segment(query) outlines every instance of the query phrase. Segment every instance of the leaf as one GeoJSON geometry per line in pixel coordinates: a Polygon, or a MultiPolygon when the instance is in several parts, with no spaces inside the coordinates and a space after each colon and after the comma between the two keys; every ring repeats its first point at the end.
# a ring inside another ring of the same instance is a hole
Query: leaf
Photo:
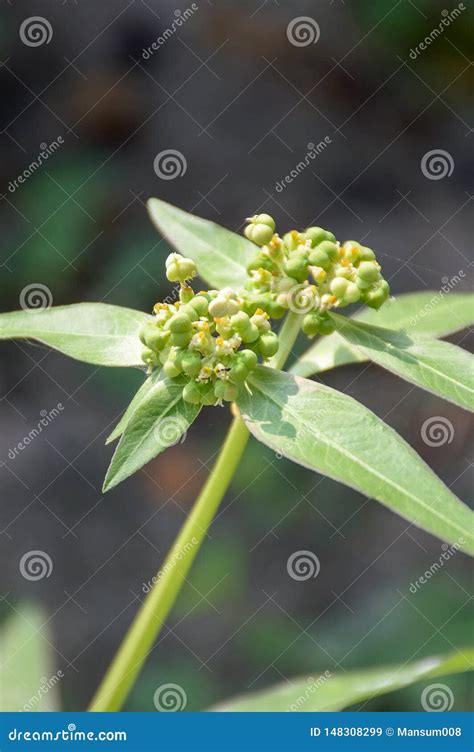
{"type": "Polygon", "coordinates": [[[5,691],[0,691],[0,711],[28,712],[37,711],[56,711],[60,709],[57,685],[63,675],[61,671],[54,673],[51,644],[43,626],[48,618],[41,609],[31,604],[21,603],[14,614],[10,616],[2,626],[0,633],[0,664],[2,668],[2,683],[5,691]]]}
{"type": "Polygon", "coordinates": [[[244,395],[238,404],[250,431],[259,440],[295,462],[341,482],[381,502],[401,516],[438,537],[474,555],[474,539],[473,514],[437,477],[409,445],[391,428],[364,406],[352,398],[327,386],[259,365],[248,380],[253,395],[244,395]]]}
{"type": "MultiPolygon", "coordinates": [[[[429,657],[410,664],[385,666],[371,669],[350,671],[343,674],[332,674],[328,671],[321,674],[314,672],[312,676],[293,678],[290,685],[287,681],[262,691],[244,694],[210,708],[211,711],[226,712],[320,712],[339,711],[356,703],[376,697],[411,685],[422,680],[428,680],[438,677],[472,670],[474,659],[474,649],[467,648],[444,656],[429,657]]],[[[425,697],[429,707],[429,692],[425,697]]]]}
{"type": "MultiPolygon", "coordinates": [[[[425,291],[423,292],[403,294],[394,299],[390,299],[378,312],[365,307],[353,317],[355,320],[396,330],[402,329],[420,336],[441,338],[474,324],[474,300],[472,294],[454,293],[442,296],[440,292],[425,291]]],[[[307,377],[339,366],[357,362],[364,362],[369,359],[336,332],[329,336],[322,337],[315,342],[290,369],[293,374],[307,377]]]]}
{"type": "Polygon", "coordinates": [[[139,405],[130,417],[113,457],[107,472],[103,487],[104,492],[109,490],[134,473],[165,449],[178,443],[198,414],[201,406],[183,401],[182,394],[184,379],[167,379],[158,371],[151,378],[153,383],[139,405]]]}
{"type": "Polygon", "coordinates": [[[410,382],[445,399],[470,410],[474,410],[474,359],[470,353],[454,345],[442,341],[411,336],[402,331],[398,332],[355,321],[337,314],[330,314],[340,334],[374,362],[410,382]]]}
{"type": "Polygon", "coordinates": [[[75,359],[100,366],[143,366],[141,355],[143,346],[138,337],[138,333],[143,323],[152,317],[142,312],[126,308],[100,303],[81,303],[73,305],[55,307],[39,310],[30,309],[0,314],[0,339],[34,339],[59,351],[75,359]]]}
{"type": "Polygon", "coordinates": [[[182,254],[194,260],[197,266],[199,274],[204,281],[216,288],[229,286],[235,289],[241,288],[248,279],[246,268],[257,249],[255,245],[245,238],[210,221],[195,216],[159,199],[151,198],[147,205],[151,220],[162,235],[182,254]]]}
{"type": "Polygon", "coordinates": [[[111,443],[121,436],[125,429],[133,414],[144,399],[148,394],[150,390],[154,385],[154,380],[150,375],[142,384],[134,396],[117,424],[112,432],[108,437],[105,442],[107,444],[111,443]]]}

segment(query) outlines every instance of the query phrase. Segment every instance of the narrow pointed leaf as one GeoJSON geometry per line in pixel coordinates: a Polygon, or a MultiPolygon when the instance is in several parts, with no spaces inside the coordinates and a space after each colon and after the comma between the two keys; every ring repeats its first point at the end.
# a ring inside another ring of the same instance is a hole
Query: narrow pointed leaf
{"type": "Polygon", "coordinates": [[[36,340],[77,360],[101,366],[144,366],[140,356],[143,348],[138,336],[141,325],[152,317],[142,312],[122,307],[99,303],[81,303],[67,306],[52,307],[44,310],[23,310],[0,314],[0,339],[29,339],[36,340]]]}
{"type": "Polygon", "coordinates": [[[133,414],[154,385],[154,380],[150,375],[141,385],[124,412],[114,429],[108,437],[105,442],[107,444],[111,443],[121,436],[133,414]]]}
{"type": "Polygon", "coordinates": [[[242,288],[247,279],[246,266],[255,253],[256,246],[245,238],[214,223],[186,212],[170,204],[155,198],[148,200],[148,209],[151,220],[159,231],[178,252],[194,260],[201,278],[215,288],[230,286],[236,289],[242,288]]]}
{"type": "MultiPolygon", "coordinates": [[[[365,307],[353,317],[355,320],[396,330],[404,330],[422,337],[441,338],[472,325],[474,321],[474,297],[469,293],[453,293],[442,295],[434,290],[422,292],[402,294],[390,300],[378,311],[365,307]]],[[[367,361],[368,357],[336,332],[329,336],[322,337],[315,342],[290,369],[293,374],[307,377],[342,365],[367,361]]]]}
{"type": "Polygon", "coordinates": [[[473,513],[446,487],[408,444],[392,429],[367,408],[352,398],[329,387],[276,370],[259,366],[249,379],[252,395],[247,394],[239,400],[239,407],[250,431],[257,439],[295,462],[341,482],[382,503],[401,516],[443,540],[447,541],[474,555],[474,538],[473,513]]]}
{"type": "Polygon", "coordinates": [[[330,314],[339,332],[350,344],[355,346],[374,362],[417,386],[469,410],[474,410],[474,359],[470,353],[454,345],[439,340],[420,338],[402,331],[398,332],[355,321],[339,315],[330,314]]]}
{"type": "Polygon", "coordinates": [[[113,457],[105,478],[103,489],[106,492],[137,471],[161,452],[183,440],[183,436],[200,411],[200,405],[195,405],[185,402],[182,397],[183,381],[179,379],[171,380],[163,377],[159,372],[152,377],[153,383],[128,421],[113,457]]]}
{"type": "Polygon", "coordinates": [[[352,705],[411,685],[417,682],[430,680],[438,677],[471,671],[474,663],[474,648],[464,648],[450,655],[429,657],[415,662],[401,665],[390,665],[370,669],[349,671],[343,674],[333,674],[329,671],[321,673],[315,671],[312,676],[293,678],[291,683],[285,682],[261,691],[248,693],[234,698],[210,708],[211,711],[226,712],[322,712],[339,711],[352,705]]]}

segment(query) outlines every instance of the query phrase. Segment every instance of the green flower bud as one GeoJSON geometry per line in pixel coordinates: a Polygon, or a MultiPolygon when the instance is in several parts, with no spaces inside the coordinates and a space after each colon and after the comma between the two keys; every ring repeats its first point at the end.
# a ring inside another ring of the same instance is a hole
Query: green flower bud
{"type": "Polygon", "coordinates": [[[275,221],[270,215],[263,213],[258,215],[254,218],[255,220],[255,224],[263,224],[269,226],[272,230],[273,233],[275,230],[275,221]]]}
{"type": "Polygon", "coordinates": [[[193,378],[197,377],[199,375],[201,368],[201,358],[198,352],[192,351],[185,351],[182,356],[180,360],[180,364],[183,372],[187,375],[193,378]]]}
{"type": "Polygon", "coordinates": [[[332,233],[319,227],[310,227],[305,230],[305,235],[311,242],[313,248],[322,242],[326,240],[330,241],[335,242],[336,238],[332,233]]]}
{"type": "Polygon", "coordinates": [[[346,293],[347,288],[349,284],[348,280],[340,277],[335,277],[330,284],[330,289],[333,295],[335,295],[339,300],[343,299],[346,293]]]}
{"type": "Polygon", "coordinates": [[[208,309],[209,315],[214,318],[221,318],[228,314],[228,301],[224,298],[218,296],[210,302],[208,309]]]}
{"type": "Polygon", "coordinates": [[[189,332],[192,330],[192,326],[191,321],[187,314],[182,312],[179,312],[172,317],[167,323],[166,327],[173,333],[180,333],[189,332]]]}
{"type": "Polygon", "coordinates": [[[196,275],[197,273],[196,265],[192,259],[186,258],[176,253],[172,253],[167,258],[165,263],[166,269],[166,275],[169,281],[176,282],[182,282],[196,275]]]}
{"type": "Polygon", "coordinates": [[[242,342],[247,343],[245,344],[255,342],[259,338],[260,332],[258,327],[253,323],[249,321],[249,325],[244,332],[241,332],[240,335],[242,342]]]}
{"type": "Polygon", "coordinates": [[[296,230],[293,230],[284,234],[282,241],[287,251],[292,251],[296,249],[300,243],[300,234],[296,230]]]}
{"type": "Polygon", "coordinates": [[[198,385],[195,381],[192,381],[187,383],[184,387],[182,396],[185,401],[189,403],[196,404],[201,404],[201,392],[198,385]]]}
{"type": "Polygon", "coordinates": [[[195,295],[191,301],[190,304],[199,316],[206,316],[207,312],[208,312],[209,302],[205,296],[201,295],[195,295]]]}
{"type": "Polygon", "coordinates": [[[308,265],[304,258],[296,258],[290,257],[284,264],[284,270],[286,274],[290,277],[294,278],[297,282],[301,283],[307,279],[308,273],[308,265]]]}
{"type": "Polygon", "coordinates": [[[375,309],[379,309],[387,299],[390,294],[390,289],[388,284],[386,280],[382,280],[379,286],[375,290],[371,290],[364,294],[363,298],[365,303],[370,307],[375,309]]]}
{"type": "Polygon", "coordinates": [[[234,383],[240,383],[244,381],[249,374],[249,369],[244,362],[239,360],[232,366],[229,372],[229,379],[234,383]]]}
{"type": "Polygon", "coordinates": [[[198,386],[200,394],[200,398],[201,404],[206,405],[214,405],[216,401],[214,390],[214,386],[213,382],[209,381],[208,383],[203,383],[198,386]]]}
{"type": "Polygon", "coordinates": [[[184,304],[189,303],[193,299],[194,295],[194,291],[190,286],[186,285],[182,285],[180,288],[179,295],[180,302],[184,304]]]}
{"type": "Polygon", "coordinates": [[[278,319],[282,318],[285,314],[287,312],[287,308],[276,301],[271,300],[266,306],[266,309],[271,318],[278,319]]]}
{"type": "Polygon", "coordinates": [[[355,283],[349,282],[346,289],[343,300],[344,304],[349,304],[357,302],[361,298],[361,293],[359,289],[355,283]]]}
{"type": "Polygon", "coordinates": [[[170,336],[170,332],[161,330],[155,328],[155,330],[151,331],[146,334],[146,346],[153,350],[161,350],[167,345],[170,336]]]}
{"type": "Polygon", "coordinates": [[[252,224],[246,227],[244,233],[249,240],[260,246],[265,245],[270,242],[273,236],[274,232],[272,228],[266,224],[261,223],[257,224],[252,224]]]}
{"type": "Polygon", "coordinates": [[[174,378],[180,374],[181,372],[176,363],[174,359],[168,359],[163,365],[163,371],[166,376],[170,378],[174,378]]]}
{"type": "Polygon", "coordinates": [[[357,277],[356,282],[357,286],[361,291],[361,292],[369,289],[373,286],[371,282],[366,282],[359,277],[357,277]]]}
{"type": "Polygon", "coordinates": [[[319,328],[320,318],[317,313],[311,312],[304,316],[302,324],[302,330],[307,336],[312,337],[319,333],[319,328]]]}
{"type": "Polygon", "coordinates": [[[375,254],[373,250],[367,247],[361,246],[359,246],[358,253],[358,257],[360,261],[372,261],[376,258],[375,254]]]}
{"type": "Polygon", "coordinates": [[[357,269],[357,274],[360,279],[366,282],[375,282],[379,277],[379,270],[377,266],[372,262],[368,261],[362,261],[357,269]]]}
{"type": "Polygon", "coordinates": [[[190,302],[189,302],[179,308],[179,314],[175,314],[174,318],[179,315],[187,316],[190,322],[197,321],[199,317],[198,313],[194,307],[193,303],[194,299],[190,302]]]}
{"type": "Polygon", "coordinates": [[[187,332],[181,332],[177,333],[173,332],[171,334],[171,341],[172,345],[179,348],[183,348],[187,347],[190,342],[193,335],[191,330],[187,332]]]}
{"type": "Polygon", "coordinates": [[[231,317],[230,322],[231,327],[236,331],[240,333],[244,332],[250,325],[250,319],[247,313],[240,311],[231,317]]]}
{"type": "Polygon", "coordinates": [[[152,350],[148,349],[144,349],[141,354],[141,358],[142,360],[147,366],[151,367],[157,365],[157,360],[156,355],[152,350]]]}
{"type": "Polygon", "coordinates": [[[339,247],[336,242],[325,240],[318,245],[319,250],[325,252],[332,262],[336,262],[339,258],[339,247]]]}
{"type": "Polygon", "coordinates": [[[248,349],[244,349],[238,352],[238,359],[243,362],[250,371],[256,367],[258,360],[256,353],[248,349]]]}
{"type": "Polygon", "coordinates": [[[329,335],[335,331],[335,325],[326,313],[320,316],[319,329],[319,333],[322,335],[329,335]]]}
{"type": "Polygon", "coordinates": [[[258,344],[259,350],[263,358],[267,359],[273,356],[278,350],[279,344],[277,335],[273,332],[268,331],[262,334],[259,339],[258,344]]]}
{"type": "Polygon", "coordinates": [[[332,262],[327,253],[319,247],[317,247],[309,253],[309,263],[312,265],[321,267],[323,270],[328,271],[332,264],[332,262]]]}
{"type": "Polygon", "coordinates": [[[267,256],[261,254],[257,254],[249,263],[247,266],[247,273],[251,274],[252,271],[256,271],[261,268],[271,272],[275,270],[275,266],[272,260],[267,256]]]}

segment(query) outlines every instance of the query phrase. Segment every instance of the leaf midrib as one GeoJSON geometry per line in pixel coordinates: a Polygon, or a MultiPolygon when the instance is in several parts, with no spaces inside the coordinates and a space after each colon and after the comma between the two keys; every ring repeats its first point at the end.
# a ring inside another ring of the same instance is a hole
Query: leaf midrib
{"type": "MultiPolygon", "coordinates": [[[[462,533],[466,534],[465,528],[460,527],[448,517],[443,517],[440,512],[427,505],[420,499],[404,488],[400,486],[394,481],[383,476],[376,470],[366,465],[358,458],[352,455],[332,440],[315,430],[313,424],[309,424],[297,413],[293,412],[287,402],[286,408],[291,416],[297,420],[312,432],[314,432],[320,441],[322,435],[327,443],[342,454],[379,479],[401,492],[424,509],[435,515],[441,522],[449,524],[462,533]]],[[[257,384],[253,381],[254,386],[259,389],[263,396],[272,402],[281,409],[284,405],[276,400],[272,395],[267,393],[257,384]]],[[[336,476],[329,475],[334,479],[340,482],[336,476]]],[[[470,540],[474,539],[474,535],[469,535],[470,540]]],[[[360,486],[353,486],[360,491],[360,486]]],[[[407,445],[410,450],[412,449],[407,445]]]]}

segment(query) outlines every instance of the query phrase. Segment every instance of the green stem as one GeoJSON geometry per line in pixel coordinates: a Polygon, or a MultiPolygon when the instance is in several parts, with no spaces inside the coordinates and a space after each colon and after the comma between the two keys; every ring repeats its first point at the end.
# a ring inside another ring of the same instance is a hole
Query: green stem
{"type": "MultiPolygon", "coordinates": [[[[105,711],[110,712],[120,710],[163,625],[174,603],[194,559],[197,554],[240,461],[250,434],[241,417],[237,416],[233,420],[216,462],[196,502],[175,541],[153,585],[104,677],[89,707],[89,711],[105,711]]],[[[289,354],[299,332],[301,317],[294,313],[288,313],[279,335],[280,343],[279,350],[270,363],[272,367],[281,368],[289,354]]]]}

